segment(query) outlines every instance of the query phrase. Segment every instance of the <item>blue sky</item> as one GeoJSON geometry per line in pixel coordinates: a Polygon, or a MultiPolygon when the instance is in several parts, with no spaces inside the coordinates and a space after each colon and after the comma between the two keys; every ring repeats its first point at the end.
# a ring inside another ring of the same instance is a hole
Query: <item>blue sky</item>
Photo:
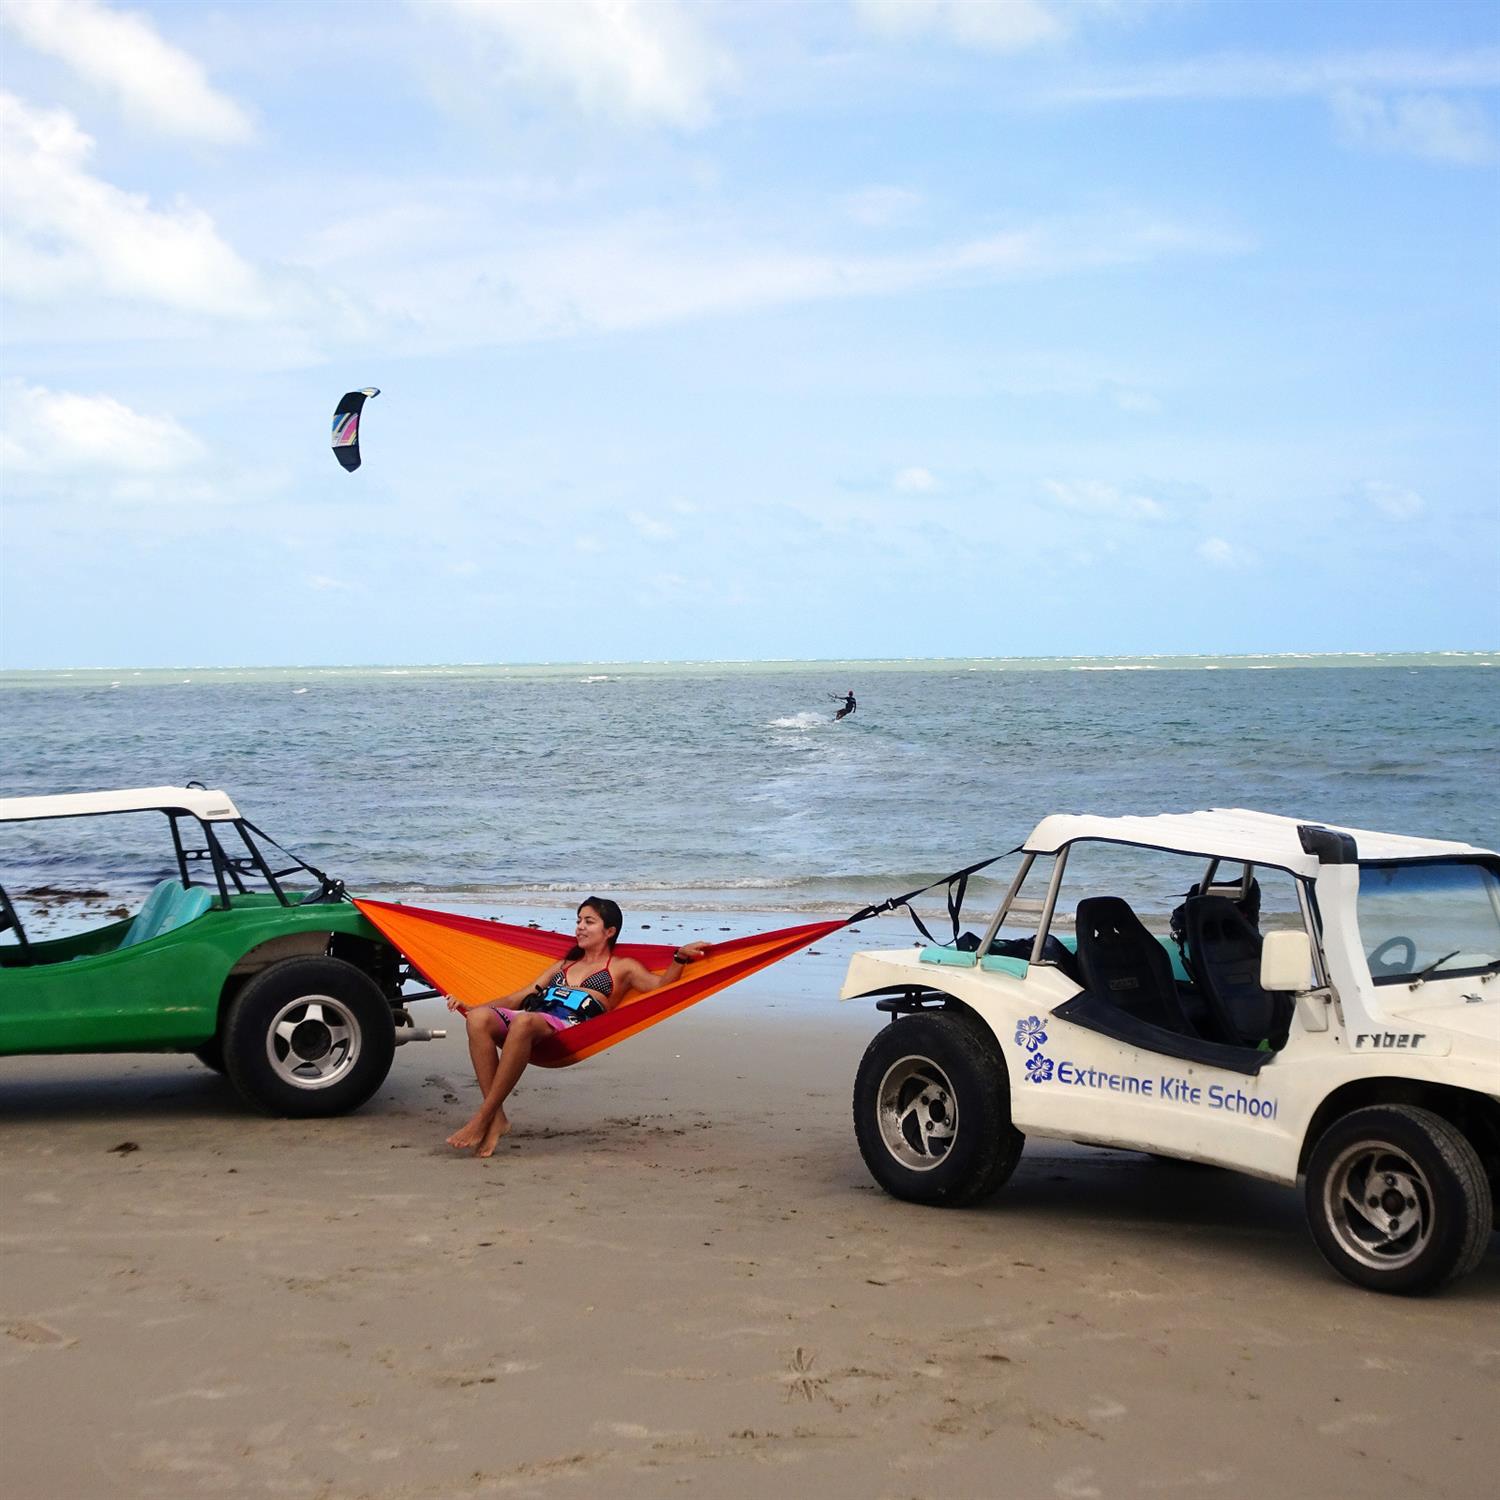
{"type": "Polygon", "coordinates": [[[1187,0],[868,0],[810,5],[424,0],[424,4],[108,5],[99,0],[8,0],[0,15],[2,666],[260,664],[1493,648],[1500,639],[1500,14],[1492,4],[1210,4],[1187,0]],[[347,476],[327,449],[336,397],[362,384],[383,389],[365,414],[364,468],[347,476]]]}

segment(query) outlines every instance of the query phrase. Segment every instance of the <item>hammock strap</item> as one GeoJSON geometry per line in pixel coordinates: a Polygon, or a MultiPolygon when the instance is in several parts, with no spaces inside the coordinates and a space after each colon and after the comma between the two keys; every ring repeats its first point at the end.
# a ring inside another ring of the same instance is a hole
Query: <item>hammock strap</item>
{"type": "Polygon", "coordinates": [[[961,909],[970,876],[992,864],[1019,851],[1020,845],[1010,851],[973,863],[909,892],[866,907],[846,919],[846,925],[902,908],[906,909],[917,929],[930,945],[940,946],[911,903],[912,899],[940,885],[946,886],[946,901],[953,932],[947,945],[954,945],[958,942],[961,920],[961,909]]]}

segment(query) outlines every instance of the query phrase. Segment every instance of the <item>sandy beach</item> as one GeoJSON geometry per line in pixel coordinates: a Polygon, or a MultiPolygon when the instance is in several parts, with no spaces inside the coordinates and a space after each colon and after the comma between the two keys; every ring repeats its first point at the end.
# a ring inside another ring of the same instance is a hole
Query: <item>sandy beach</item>
{"type": "Polygon", "coordinates": [[[1447,1294],[1414,1302],[1362,1294],[1327,1271],[1308,1240],[1295,1193],[1225,1173],[1171,1166],[1139,1155],[1037,1141],[996,1200],[960,1213],[909,1207],[880,1193],[859,1161],[848,1116],[853,1071],[878,1018],[867,1003],[832,1003],[849,947],[907,940],[883,924],[788,962],[573,1070],[529,1073],[514,1098],[515,1131],[491,1162],[454,1154],[441,1143],[475,1100],[461,1032],[401,1050],[386,1088],[358,1115],[320,1123],[248,1115],[217,1076],[181,1057],[7,1059],[1,1069],[0,1484],[9,1497],[275,1495],[337,1500],[424,1500],[473,1495],[1007,1497],[1484,1495],[1493,1480],[1500,1387],[1500,1254],[1447,1294]]]}

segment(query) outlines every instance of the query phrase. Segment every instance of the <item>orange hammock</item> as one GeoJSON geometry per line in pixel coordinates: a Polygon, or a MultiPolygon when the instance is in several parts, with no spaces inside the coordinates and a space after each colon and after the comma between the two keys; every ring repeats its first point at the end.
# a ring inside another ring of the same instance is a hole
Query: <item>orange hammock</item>
{"type": "MultiPolygon", "coordinates": [[[[574,946],[573,938],[559,933],[402,905],[357,898],[354,904],[433,987],[460,1000],[466,1009],[489,1004],[534,982],[574,946]]],[[[531,1061],[542,1066],[559,1067],[580,1061],[663,1020],[846,925],[848,918],[807,924],[715,943],[703,958],[684,968],[681,977],[656,989],[628,996],[620,1006],[600,1017],[571,1026],[537,1043],[531,1061]]],[[[620,943],[615,951],[657,971],[668,966],[676,949],[664,944],[620,943]]]]}

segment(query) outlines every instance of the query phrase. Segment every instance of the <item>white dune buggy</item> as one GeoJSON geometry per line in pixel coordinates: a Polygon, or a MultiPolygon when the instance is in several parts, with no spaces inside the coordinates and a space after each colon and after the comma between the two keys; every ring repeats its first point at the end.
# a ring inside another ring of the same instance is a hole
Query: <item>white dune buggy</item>
{"type": "Polygon", "coordinates": [[[1231,1168],[1288,1185],[1305,1178],[1305,1207],[1315,1241],[1330,1264],[1350,1281],[1381,1292],[1420,1293],[1477,1267],[1492,1240],[1500,1177],[1500,855],[1466,845],[1336,828],[1238,809],[1149,817],[1048,816],[1020,849],[1021,867],[978,943],[854,955],[841,998],[873,996],[893,1020],[867,1048],[853,1094],[857,1141],[873,1177],[896,1197],[929,1204],[971,1204],[998,1188],[1016,1166],[1026,1134],[1125,1148],[1231,1168]],[[1117,891],[1125,886],[1172,919],[1170,936],[1154,936],[1117,891]]]}

